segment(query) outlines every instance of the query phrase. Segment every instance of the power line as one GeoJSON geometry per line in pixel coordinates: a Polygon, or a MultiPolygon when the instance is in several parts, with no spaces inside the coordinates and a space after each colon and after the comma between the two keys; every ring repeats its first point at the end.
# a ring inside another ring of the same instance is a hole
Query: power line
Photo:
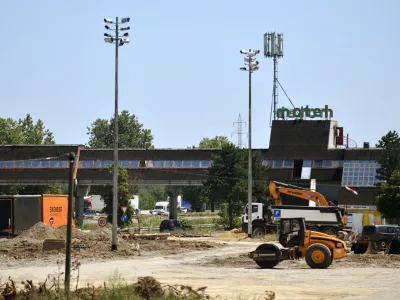
{"type": "Polygon", "coordinates": [[[237,131],[232,133],[233,134],[237,134],[238,136],[238,140],[237,144],[238,148],[243,148],[242,137],[243,134],[247,134],[245,133],[243,133],[242,126],[242,124],[245,124],[246,127],[246,122],[243,121],[240,114],[239,115],[237,121],[236,120],[233,124],[234,127],[236,123],[237,125],[237,131]]]}

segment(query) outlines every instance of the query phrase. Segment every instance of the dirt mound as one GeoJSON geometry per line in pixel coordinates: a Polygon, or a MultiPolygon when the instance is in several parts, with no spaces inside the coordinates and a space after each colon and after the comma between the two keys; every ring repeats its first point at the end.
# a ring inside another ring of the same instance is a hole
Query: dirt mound
{"type": "MultiPolygon", "coordinates": [[[[112,234],[111,230],[102,227],[92,231],[82,231],[76,228],[72,228],[72,252],[73,258],[78,259],[89,260],[101,258],[107,258],[137,255],[135,244],[131,244],[118,237],[118,251],[111,252],[111,246],[112,234]]],[[[66,239],[67,226],[62,226],[55,229],[41,222],[36,224],[13,239],[8,239],[0,242],[0,246],[8,250],[9,255],[15,259],[35,259],[63,252],[65,250],[55,251],[57,252],[49,251],[42,252],[44,239],[66,239]]]]}
{"type": "Polygon", "coordinates": [[[146,252],[159,252],[163,254],[175,254],[182,253],[188,251],[201,251],[211,249],[211,248],[222,247],[223,245],[217,243],[202,241],[191,241],[169,240],[140,240],[136,242],[139,244],[140,249],[146,252]]]}
{"type": "Polygon", "coordinates": [[[17,238],[18,239],[32,239],[40,241],[42,241],[45,239],[52,239],[57,238],[55,234],[55,229],[41,222],[40,222],[35,224],[35,225],[28,229],[23,231],[17,238]]]}

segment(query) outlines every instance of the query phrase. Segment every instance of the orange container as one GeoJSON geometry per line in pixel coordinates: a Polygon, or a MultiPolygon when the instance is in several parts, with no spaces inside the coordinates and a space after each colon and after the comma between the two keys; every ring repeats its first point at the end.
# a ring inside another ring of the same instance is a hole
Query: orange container
{"type": "Polygon", "coordinates": [[[67,225],[68,207],[68,195],[57,195],[43,194],[42,197],[42,222],[54,228],[62,226],[67,225]]]}

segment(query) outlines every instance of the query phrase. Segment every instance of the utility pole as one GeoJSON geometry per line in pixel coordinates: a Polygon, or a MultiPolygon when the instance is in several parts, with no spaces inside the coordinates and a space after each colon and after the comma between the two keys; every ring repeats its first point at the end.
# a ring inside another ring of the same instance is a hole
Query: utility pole
{"type": "Polygon", "coordinates": [[[261,51],[259,50],[254,50],[248,49],[250,50],[240,50],[240,53],[247,55],[244,59],[245,63],[248,67],[243,67],[239,69],[243,71],[248,71],[249,77],[249,101],[248,99],[249,105],[249,123],[248,146],[248,214],[247,212],[248,218],[248,237],[252,237],[252,188],[253,184],[252,175],[252,146],[251,141],[252,137],[251,133],[252,127],[251,118],[252,114],[251,95],[251,76],[253,72],[258,70],[258,66],[259,62],[255,60],[255,56],[261,51]]]}
{"type": "Polygon", "coordinates": [[[65,272],[65,290],[67,298],[69,300],[70,282],[71,260],[71,250],[72,228],[72,208],[74,189],[74,177],[75,157],[75,153],[69,153],[69,174],[68,197],[67,228],[66,245],[66,249],[65,272]]]}
{"type": "Polygon", "coordinates": [[[126,43],[129,43],[129,34],[125,33],[123,39],[119,35],[119,31],[123,31],[131,29],[129,27],[123,28],[119,28],[119,24],[126,23],[130,22],[130,18],[122,18],[121,23],[118,22],[118,17],[116,17],[115,23],[110,19],[105,18],[104,20],[106,23],[115,24],[115,28],[111,28],[107,25],[105,25],[106,30],[111,30],[115,32],[115,36],[105,33],[105,42],[110,43],[115,42],[115,99],[114,122],[114,153],[113,168],[114,166],[113,175],[113,202],[112,225],[112,245],[111,250],[116,252],[117,248],[117,234],[118,212],[118,143],[118,77],[118,48],[126,43]]]}

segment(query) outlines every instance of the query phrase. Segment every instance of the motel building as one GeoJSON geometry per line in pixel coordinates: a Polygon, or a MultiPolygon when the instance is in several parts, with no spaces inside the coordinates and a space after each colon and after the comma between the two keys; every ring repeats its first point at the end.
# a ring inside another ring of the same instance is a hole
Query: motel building
{"type": "MultiPolygon", "coordinates": [[[[363,225],[383,223],[374,203],[374,199],[379,190],[375,185],[379,182],[375,176],[380,164],[376,161],[381,157],[382,150],[377,148],[371,148],[368,142],[364,142],[361,146],[352,141],[337,121],[333,119],[333,110],[326,106],[322,108],[315,108],[303,107],[290,110],[283,108],[277,110],[277,119],[272,124],[269,148],[260,150],[263,152],[264,164],[270,167],[269,176],[274,180],[307,188],[311,188],[311,178],[316,180],[316,191],[322,194],[327,200],[347,209],[350,214],[347,222],[359,231],[363,225]],[[358,195],[348,191],[344,186],[354,189],[358,195]]],[[[309,205],[308,201],[301,200],[285,195],[283,199],[283,205],[309,205]]]]}

